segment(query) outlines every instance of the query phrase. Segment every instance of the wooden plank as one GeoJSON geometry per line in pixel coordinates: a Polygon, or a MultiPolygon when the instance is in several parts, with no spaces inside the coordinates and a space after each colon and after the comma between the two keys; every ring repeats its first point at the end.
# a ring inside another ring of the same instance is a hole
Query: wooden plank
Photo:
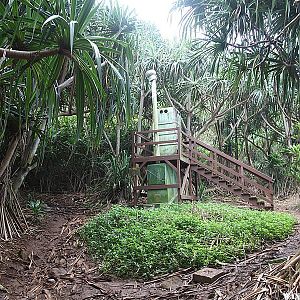
{"type": "Polygon", "coordinates": [[[169,160],[165,160],[164,162],[170,166],[176,173],[177,171],[177,167],[172,164],[169,160]]]}
{"type": "Polygon", "coordinates": [[[168,156],[156,156],[138,157],[134,157],[133,160],[136,163],[143,162],[147,161],[146,162],[166,161],[166,160],[170,161],[179,160],[179,155],[172,155],[168,156]]]}
{"type": "Polygon", "coordinates": [[[135,185],[134,190],[157,190],[171,188],[178,188],[178,184],[171,184],[167,185],[154,185],[140,186],[136,186],[135,185]]]}
{"type": "Polygon", "coordinates": [[[175,139],[171,140],[161,141],[152,142],[154,141],[141,143],[136,143],[135,146],[140,147],[150,145],[154,145],[169,144],[174,144],[178,142],[178,140],[177,139],[173,140],[175,139]]]}
{"type": "Polygon", "coordinates": [[[181,187],[181,191],[180,194],[183,195],[184,188],[187,182],[187,180],[189,173],[190,169],[190,165],[189,164],[187,168],[186,168],[184,177],[182,183],[181,187]]]}
{"type": "Polygon", "coordinates": [[[173,127],[175,128],[167,128],[154,130],[140,131],[139,132],[137,131],[134,132],[134,134],[139,134],[154,133],[164,132],[173,131],[180,131],[178,127],[173,127]]]}

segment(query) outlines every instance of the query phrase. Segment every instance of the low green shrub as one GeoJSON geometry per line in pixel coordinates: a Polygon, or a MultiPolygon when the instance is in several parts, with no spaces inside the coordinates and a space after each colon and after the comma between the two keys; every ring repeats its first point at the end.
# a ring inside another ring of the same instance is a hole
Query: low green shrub
{"type": "Polygon", "coordinates": [[[153,209],[141,209],[116,206],[106,213],[96,216],[80,230],[80,235],[87,245],[90,252],[100,263],[100,267],[102,271],[122,277],[149,278],[161,274],[178,270],[179,268],[196,267],[215,264],[219,261],[226,262],[232,260],[236,257],[244,255],[246,251],[250,251],[261,247],[263,242],[284,239],[292,232],[295,221],[293,217],[287,214],[276,212],[258,211],[237,208],[229,205],[210,203],[195,204],[166,205],[153,209]]]}

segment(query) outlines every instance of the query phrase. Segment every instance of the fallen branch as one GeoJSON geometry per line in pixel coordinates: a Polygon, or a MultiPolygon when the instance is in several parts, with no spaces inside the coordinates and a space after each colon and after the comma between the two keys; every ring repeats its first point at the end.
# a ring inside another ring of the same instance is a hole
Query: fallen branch
{"type": "Polygon", "coordinates": [[[283,299],[284,295],[291,294],[296,295],[300,293],[300,250],[295,255],[282,263],[278,265],[274,268],[267,272],[262,273],[258,276],[256,281],[251,281],[248,286],[244,291],[244,296],[239,299],[246,300],[254,300],[283,299]]]}

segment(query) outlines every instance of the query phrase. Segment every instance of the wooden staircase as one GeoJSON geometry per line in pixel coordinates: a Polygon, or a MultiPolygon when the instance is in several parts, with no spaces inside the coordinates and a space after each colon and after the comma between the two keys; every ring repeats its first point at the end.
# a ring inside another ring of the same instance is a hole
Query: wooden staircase
{"type": "Polygon", "coordinates": [[[132,160],[133,170],[136,170],[134,177],[134,199],[136,204],[141,191],[145,191],[153,189],[161,189],[171,187],[178,189],[178,200],[196,200],[198,192],[197,189],[200,178],[205,180],[238,197],[245,202],[251,207],[265,209],[273,209],[273,179],[241,161],[234,158],[221,151],[210,146],[181,131],[179,127],[170,129],[152,130],[134,133],[133,138],[132,160]],[[146,178],[146,165],[157,162],[164,162],[174,169],[177,174],[177,183],[170,185],[148,185],[146,178]],[[161,145],[165,146],[170,145],[178,144],[177,151],[169,155],[155,156],[153,148],[161,145]],[[165,132],[176,133],[177,138],[174,140],[174,133],[171,140],[157,141],[153,136],[161,132],[165,132]]]}

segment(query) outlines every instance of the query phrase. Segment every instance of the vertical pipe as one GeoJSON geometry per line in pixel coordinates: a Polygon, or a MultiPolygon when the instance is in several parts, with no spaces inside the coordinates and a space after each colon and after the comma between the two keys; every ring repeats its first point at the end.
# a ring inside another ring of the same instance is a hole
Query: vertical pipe
{"type": "MultiPolygon", "coordinates": [[[[144,107],[145,94],[144,83],[144,78],[143,76],[141,85],[140,102],[138,118],[138,132],[141,132],[142,130],[142,118],[144,107]]],[[[137,143],[142,143],[142,139],[141,136],[137,136],[137,143]]],[[[137,149],[137,154],[141,155],[140,154],[142,153],[142,149],[140,148],[137,149]]]]}
{"type": "Polygon", "coordinates": [[[177,166],[177,179],[178,187],[177,191],[178,195],[177,198],[178,202],[181,202],[182,198],[181,197],[181,164],[180,165],[181,157],[181,131],[179,127],[178,126],[177,130],[178,149],[177,166]]]}
{"type": "MultiPolygon", "coordinates": [[[[151,84],[152,98],[152,107],[153,113],[152,111],[153,125],[153,130],[158,130],[158,115],[157,96],[157,86],[156,81],[157,83],[157,78],[156,71],[154,70],[149,70],[145,74],[151,84]]],[[[154,148],[154,155],[156,156],[160,156],[160,154],[159,145],[155,145],[154,148]]],[[[154,142],[158,142],[159,140],[159,135],[156,131],[154,134],[154,142]]]]}

